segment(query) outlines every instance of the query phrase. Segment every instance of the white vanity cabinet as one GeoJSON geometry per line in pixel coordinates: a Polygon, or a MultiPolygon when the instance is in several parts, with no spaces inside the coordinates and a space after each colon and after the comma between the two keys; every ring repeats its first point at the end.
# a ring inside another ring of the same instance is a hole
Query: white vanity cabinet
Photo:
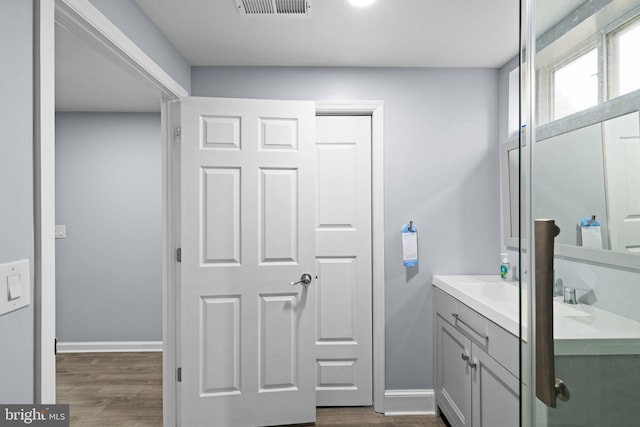
{"type": "Polygon", "coordinates": [[[434,287],[435,358],[436,404],[452,426],[483,427],[515,427],[519,425],[519,355],[518,340],[515,336],[437,287],[434,287]]]}

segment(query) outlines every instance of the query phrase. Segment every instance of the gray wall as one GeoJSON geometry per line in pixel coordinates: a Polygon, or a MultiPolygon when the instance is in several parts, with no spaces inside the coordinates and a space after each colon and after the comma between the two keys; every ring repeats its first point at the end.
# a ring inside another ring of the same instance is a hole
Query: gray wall
{"type": "Polygon", "coordinates": [[[499,268],[500,234],[498,136],[498,71],[491,69],[264,68],[192,67],[192,93],[196,96],[285,99],[330,100],[382,100],[385,104],[385,201],[386,389],[433,389],[432,360],[432,297],[431,282],[433,274],[496,274],[499,268]],[[402,266],[400,229],[411,219],[419,229],[420,268],[409,270],[402,266]]]}
{"type": "MultiPolygon", "coordinates": [[[[609,249],[609,231],[606,201],[602,125],[595,124],[542,140],[538,139],[535,148],[536,161],[534,166],[535,186],[535,218],[553,218],[561,231],[553,241],[577,247],[582,240],[577,225],[580,219],[595,214],[600,224],[603,248],[609,249]]],[[[636,113],[635,120],[639,120],[636,113]]]]}
{"type": "Polygon", "coordinates": [[[67,225],[67,239],[56,240],[56,286],[57,338],[62,342],[111,341],[162,341],[161,236],[161,158],[160,115],[156,113],[57,113],[56,118],[56,223],[67,225]]]}
{"type": "MultiPolygon", "coordinates": [[[[0,127],[2,134],[0,141],[0,263],[10,262],[28,258],[31,264],[31,275],[33,279],[33,169],[32,58],[33,29],[32,2],[21,0],[1,0],[0,5],[0,57],[2,61],[0,68],[0,91],[3,95],[4,107],[0,116],[0,127]]],[[[28,307],[0,316],[0,403],[32,403],[34,398],[33,384],[34,368],[33,350],[34,332],[33,302],[28,307]]]]}
{"type": "Polygon", "coordinates": [[[499,84],[498,88],[499,98],[499,109],[498,134],[500,143],[507,142],[510,138],[508,127],[509,99],[509,73],[519,66],[519,57],[517,56],[508,61],[504,66],[502,66],[499,71],[499,84]]]}
{"type": "Polygon", "coordinates": [[[184,58],[164,35],[139,7],[134,0],[89,0],[93,5],[147,54],[153,60],[177,82],[186,90],[190,91],[190,66],[184,58]]]}

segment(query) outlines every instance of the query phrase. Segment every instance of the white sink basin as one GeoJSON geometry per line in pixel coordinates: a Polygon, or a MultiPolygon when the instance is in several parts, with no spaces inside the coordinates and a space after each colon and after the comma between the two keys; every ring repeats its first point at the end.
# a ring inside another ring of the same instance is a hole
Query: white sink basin
{"type": "Polygon", "coordinates": [[[554,316],[569,317],[590,316],[590,314],[586,312],[580,310],[576,308],[571,305],[561,302],[554,302],[553,307],[553,312],[554,316]]]}
{"type": "MultiPolygon", "coordinates": [[[[640,355],[640,321],[630,319],[591,305],[581,304],[573,305],[562,303],[562,297],[557,297],[553,304],[554,343],[556,355],[640,355]]],[[[520,318],[525,323],[529,318],[528,313],[527,292],[521,294],[523,313],[519,313],[520,290],[516,283],[504,282],[497,276],[444,276],[434,275],[433,284],[466,305],[504,328],[508,331],[526,341],[528,334],[526,323],[520,325],[520,318]]]]}

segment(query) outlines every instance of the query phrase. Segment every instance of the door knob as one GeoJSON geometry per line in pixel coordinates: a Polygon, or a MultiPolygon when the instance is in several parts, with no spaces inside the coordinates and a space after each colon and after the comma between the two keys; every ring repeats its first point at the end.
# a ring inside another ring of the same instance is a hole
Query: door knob
{"type": "Polygon", "coordinates": [[[569,390],[565,383],[560,379],[556,378],[555,381],[555,392],[557,399],[561,400],[562,401],[566,401],[570,400],[571,395],[569,390]]]}
{"type": "Polygon", "coordinates": [[[290,285],[294,285],[301,284],[306,287],[307,286],[311,283],[312,279],[312,276],[308,273],[304,273],[300,278],[300,280],[296,282],[290,282],[290,285]]]}

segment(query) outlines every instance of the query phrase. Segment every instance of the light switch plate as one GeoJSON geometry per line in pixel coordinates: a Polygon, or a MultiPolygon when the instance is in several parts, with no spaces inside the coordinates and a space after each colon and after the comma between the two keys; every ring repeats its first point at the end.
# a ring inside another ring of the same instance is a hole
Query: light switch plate
{"type": "Polygon", "coordinates": [[[29,260],[23,260],[15,262],[0,264],[0,315],[13,311],[26,306],[30,304],[30,283],[29,260]]]}

